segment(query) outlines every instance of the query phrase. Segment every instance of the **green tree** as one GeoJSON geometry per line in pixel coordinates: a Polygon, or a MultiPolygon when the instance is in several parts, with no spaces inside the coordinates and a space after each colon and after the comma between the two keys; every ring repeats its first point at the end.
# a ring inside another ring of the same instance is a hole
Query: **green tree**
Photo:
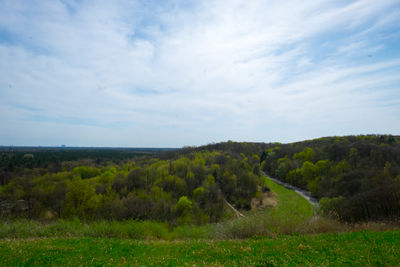
{"type": "Polygon", "coordinates": [[[78,175],[84,179],[85,179],[97,176],[100,172],[98,169],[90,166],[77,166],[79,167],[75,167],[72,171],[73,176],[78,175]]]}
{"type": "Polygon", "coordinates": [[[313,162],[315,157],[315,153],[313,149],[308,147],[307,146],[304,150],[298,153],[294,154],[293,159],[300,160],[302,162],[308,161],[313,162]]]}
{"type": "Polygon", "coordinates": [[[186,197],[188,196],[181,196],[178,201],[176,205],[174,206],[173,211],[176,217],[177,224],[181,225],[188,224],[190,223],[192,218],[191,214],[193,203],[186,197]]]}
{"type": "Polygon", "coordinates": [[[308,161],[305,161],[301,169],[301,174],[303,178],[307,185],[307,189],[312,192],[315,193],[317,193],[318,189],[318,181],[317,170],[315,166],[312,162],[308,161]]]}
{"type": "Polygon", "coordinates": [[[127,186],[129,191],[131,191],[134,189],[143,189],[147,188],[147,175],[146,171],[142,168],[140,167],[136,167],[128,174],[127,181],[127,186]]]}
{"type": "Polygon", "coordinates": [[[353,169],[357,168],[359,156],[358,150],[357,149],[352,147],[353,148],[350,148],[349,156],[349,160],[353,169]]]}
{"type": "Polygon", "coordinates": [[[221,186],[222,190],[224,193],[228,198],[232,198],[237,188],[237,179],[236,175],[228,171],[225,171],[221,178],[221,186]]]}
{"type": "Polygon", "coordinates": [[[64,218],[78,217],[88,219],[86,218],[91,218],[94,216],[96,208],[98,208],[101,201],[101,196],[96,195],[94,186],[91,185],[89,180],[82,180],[79,176],[75,176],[71,181],[67,181],[67,190],[65,199],[63,203],[63,209],[62,214],[64,218]]]}

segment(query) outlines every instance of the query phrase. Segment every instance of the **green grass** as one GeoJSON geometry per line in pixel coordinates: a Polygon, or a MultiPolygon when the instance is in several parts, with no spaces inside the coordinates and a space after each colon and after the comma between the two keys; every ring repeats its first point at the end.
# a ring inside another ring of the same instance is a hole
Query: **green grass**
{"type": "Polygon", "coordinates": [[[171,241],[150,241],[126,239],[102,238],[57,238],[0,240],[0,265],[5,266],[108,266],[128,265],[135,266],[254,266],[399,266],[400,252],[400,231],[380,232],[363,231],[357,232],[334,234],[335,233],[301,236],[280,236],[276,238],[266,238],[239,240],[211,241],[207,240],[171,241]]]}
{"type": "Polygon", "coordinates": [[[276,216],[283,217],[290,217],[291,220],[302,221],[309,219],[314,215],[314,209],[313,205],[304,198],[294,191],[286,188],[283,186],[276,183],[267,177],[265,177],[265,185],[276,195],[278,204],[274,212],[276,216]]]}

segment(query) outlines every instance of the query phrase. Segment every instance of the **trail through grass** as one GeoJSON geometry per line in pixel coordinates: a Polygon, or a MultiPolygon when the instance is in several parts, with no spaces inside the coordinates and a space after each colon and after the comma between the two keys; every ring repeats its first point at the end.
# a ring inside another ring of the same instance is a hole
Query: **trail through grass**
{"type": "Polygon", "coordinates": [[[273,208],[272,212],[274,216],[278,216],[278,218],[287,218],[295,221],[300,223],[307,219],[311,219],[314,214],[314,209],[313,205],[304,198],[294,191],[286,188],[283,186],[276,183],[267,177],[265,177],[265,185],[273,192],[274,192],[277,198],[277,207],[273,208]]]}
{"type": "Polygon", "coordinates": [[[303,236],[281,236],[273,239],[267,238],[242,240],[216,241],[201,241],[197,240],[181,241],[143,241],[127,239],[97,238],[59,238],[0,240],[0,265],[5,266],[108,266],[247,266],[399,266],[400,250],[400,231],[384,232],[374,232],[365,231],[358,232],[335,234],[323,234],[303,236]]]}

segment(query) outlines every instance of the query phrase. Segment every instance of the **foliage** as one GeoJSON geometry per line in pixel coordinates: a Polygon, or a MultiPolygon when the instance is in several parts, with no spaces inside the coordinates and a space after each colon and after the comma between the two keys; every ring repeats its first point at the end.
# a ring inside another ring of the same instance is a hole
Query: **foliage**
{"type": "Polygon", "coordinates": [[[332,216],[343,221],[394,220],[400,220],[400,196],[399,191],[400,181],[397,177],[400,173],[400,138],[396,136],[374,135],[362,136],[329,137],[289,144],[272,145],[262,153],[262,170],[272,176],[280,180],[310,191],[314,197],[320,199],[321,213],[327,215],[332,216]]]}
{"type": "Polygon", "coordinates": [[[203,224],[209,222],[219,222],[230,216],[225,201],[242,210],[251,210],[251,199],[259,194],[264,185],[260,175],[262,171],[280,180],[310,191],[315,198],[322,199],[320,211],[343,221],[400,220],[400,137],[387,135],[359,136],[329,137],[289,144],[271,143],[225,142],[198,147],[188,147],[163,153],[158,150],[104,149],[65,149],[4,148],[0,149],[0,218],[26,218],[46,220],[61,218],[70,219],[76,217],[86,220],[114,220],[135,219],[167,222],[174,226],[182,224],[203,224]],[[190,212],[186,212],[184,218],[176,208],[179,199],[184,196],[192,203],[190,212]],[[334,201],[341,198],[340,204],[334,201]]]}
{"type": "Polygon", "coordinates": [[[7,218],[55,219],[60,218],[67,219],[78,218],[86,220],[97,220],[101,219],[114,220],[134,219],[162,221],[175,225],[200,224],[219,221],[226,217],[225,198],[238,208],[249,209],[251,200],[259,189],[262,182],[256,168],[259,164],[259,158],[255,155],[250,160],[244,155],[232,154],[225,152],[208,150],[185,153],[181,152],[164,159],[145,157],[137,157],[133,159],[116,162],[97,163],[81,159],[77,162],[61,162],[65,166],[62,171],[46,169],[27,169],[17,174],[7,183],[0,187],[0,217],[7,218]]]}
{"type": "MultiPolygon", "coordinates": [[[[246,238],[254,236],[275,236],[280,234],[313,232],[320,227],[318,223],[311,225],[306,224],[314,214],[311,204],[295,192],[275,183],[271,179],[265,178],[265,184],[274,192],[279,204],[271,210],[250,213],[244,218],[229,220],[217,223],[195,226],[197,220],[206,220],[208,216],[200,211],[194,203],[185,196],[181,196],[172,210],[177,217],[176,221],[179,226],[168,230],[166,224],[149,221],[136,221],[130,220],[118,222],[114,221],[102,221],[86,222],[76,219],[71,221],[61,220],[50,223],[42,223],[29,220],[6,221],[0,224],[0,238],[48,237],[64,237],[68,236],[79,237],[112,237],[127,238],[131,237],[138,238],[186,239],[199,238],[215,239],[246,238]]],[[[204,196],[206,189],[201,186],[195,190],[194,199],[198,202],[198,198],[204,196]]],[[[334,224],[327,227],[325,222],[324,231],[343,229],[334,224]]]]}

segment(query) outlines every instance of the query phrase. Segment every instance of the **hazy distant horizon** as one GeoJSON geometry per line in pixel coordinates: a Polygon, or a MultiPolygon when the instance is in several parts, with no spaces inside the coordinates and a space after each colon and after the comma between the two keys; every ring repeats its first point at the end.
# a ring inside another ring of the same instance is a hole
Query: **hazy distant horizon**
{"type": "Polygon", "coordinates": [[[68,1],[62,0],[46,1],[0,0],[0,145],[43,146],[132,147],[173,147],[196,146],[230,140],[253,142],[294,142],[322,137],[381,133],[400,135],[400,2],[396,0],[377,1],[369,0],[347,1],[231,1],[140,1],[68,1]]]}
{"type": "MultiPolygon", "coordinates": [[[[338,135],[334,135],[332,136],[323,136],[312,138],[292,141],[288,142],[272,141],[249,141],[243,140],[239,141],[235,140],[223,140],[216,142],[212,142],[204,144],[194,145],[184,145],[179,147],[167,146],[154,147],[150,146],[147,147],[143,146],[88,146],[83,145],[79,146],[75,145],[68,145],[64,144],[58,145],[7,145],[0,144],[0,148],[11,147],[29,147],[36,148],[40,147],[45,148],[91,148],[117,149],[179,149],[192,146],[194,147],[203,146],[224,142],[230,142],[228,141],[237,142],[262,143],[276,143],[287,144],[305,141],[322,138],[326,138],[340,136],[338,135]]],[[[361,136],[374,135],[387,135],[398,136],[397,134],[383,133],[369,133],[367,134],[352,134],[350,135],[358,136],[363,135],[361,136]]],[[[340,135],[343,136],[351,136],[349,135],[340,135]]]]}

